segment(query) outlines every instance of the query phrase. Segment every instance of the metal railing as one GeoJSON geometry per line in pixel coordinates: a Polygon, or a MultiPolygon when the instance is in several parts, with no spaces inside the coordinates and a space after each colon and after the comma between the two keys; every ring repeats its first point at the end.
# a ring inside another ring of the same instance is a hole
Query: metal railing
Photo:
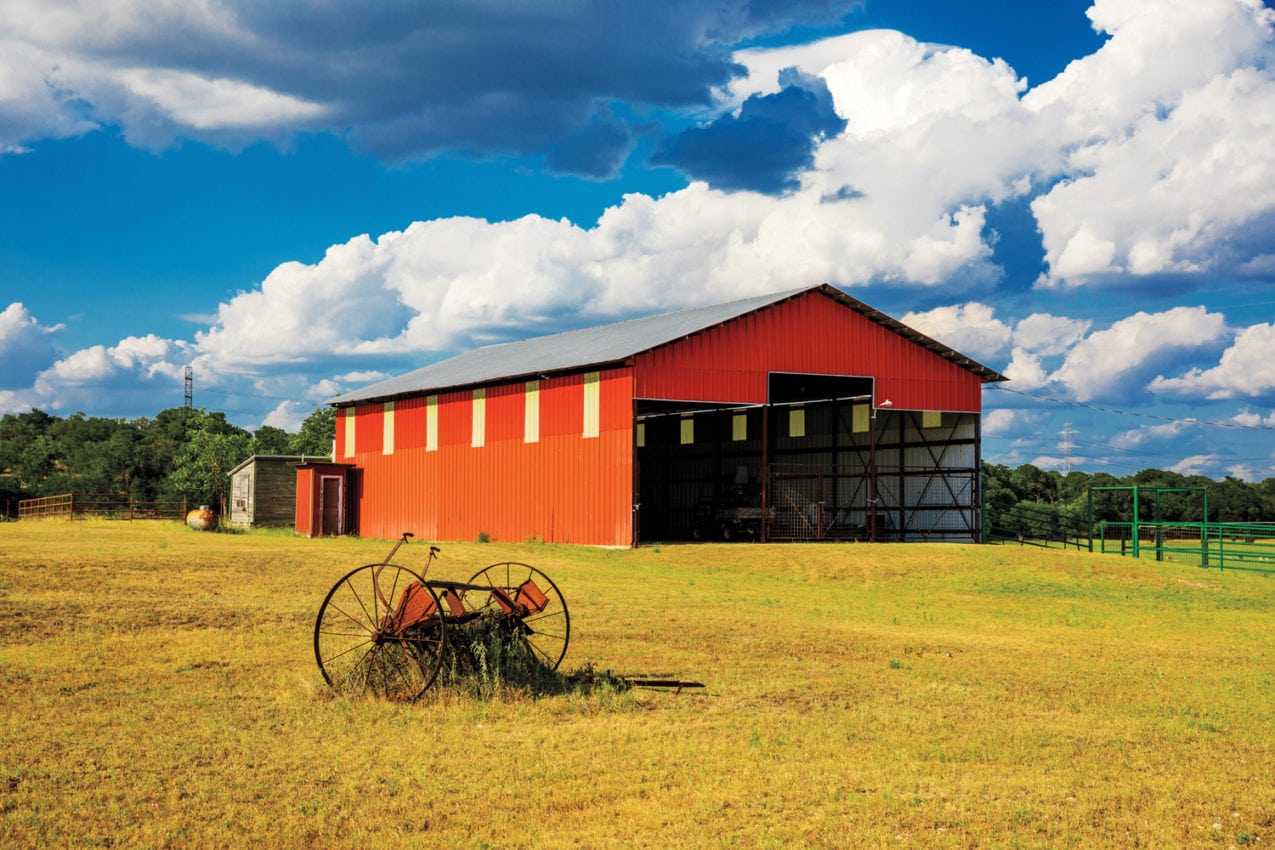
{"type": "Polygon", "coordinates": [[[1241,569],[1275,573],[1275,523],[1101,522],[1093,551],[1222,569],[1241,569]]]}
{"type": "Polygon", "coordinates": [[[1089,540],[1087,529],[1082,521],[1048,508],[1034,508],[1021,502],[1006,510],[993,510],[985,507],[983,514],[987,543],[1012,543],[1049,548],[1087,548],[1089,540]]]}
{"type": "Polygon", "coordinates": [[[20,500],[19,505],[19,520],[52,519],[78,519],[91,516],[99,518],[125,520],[144,519],[183,519],[187,512],[186,499],[145,501],[136,500],[127,494],[60,494],[52,496],[20,500]]]}

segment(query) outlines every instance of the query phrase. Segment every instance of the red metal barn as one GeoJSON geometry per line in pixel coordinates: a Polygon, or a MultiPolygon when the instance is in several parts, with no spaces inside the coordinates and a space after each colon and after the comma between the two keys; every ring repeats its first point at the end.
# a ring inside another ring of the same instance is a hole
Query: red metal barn
{"type": "MultiPolygon", "coordinates": [[[[1005,377],[827,285],[482,348],[330,400],[338,409],[334,469],[344,469],[345,530],[388,540],[407,530],[428,540],[535,540],[618,546],[673,539],[845,540],[979,540],[979,428],[982,384],[1005,377]]],[[[298,532],[317,534],[314,509],[319,495],[298,493],[298,532]]]]}

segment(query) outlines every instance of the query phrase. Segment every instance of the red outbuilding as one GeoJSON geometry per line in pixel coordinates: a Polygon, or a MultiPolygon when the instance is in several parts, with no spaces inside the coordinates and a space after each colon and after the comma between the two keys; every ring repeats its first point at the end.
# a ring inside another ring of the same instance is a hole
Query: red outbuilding
{"type": "Polygon", "coordinates": [[[427,540],[534,540],[618,546],[677,539],[978,541],[981,387],[1005,377],[828,285],[480,348],[330,400],[338,409],[334,463],[310,471],[298,484],[298,532],[316,534],[328,528],[391,540],[405,530],[427,540]],[[320,505],[330,503],[331,523],[320,523],[320,505]],[[302,494],[327,482],[329,491],[302,494]]]}

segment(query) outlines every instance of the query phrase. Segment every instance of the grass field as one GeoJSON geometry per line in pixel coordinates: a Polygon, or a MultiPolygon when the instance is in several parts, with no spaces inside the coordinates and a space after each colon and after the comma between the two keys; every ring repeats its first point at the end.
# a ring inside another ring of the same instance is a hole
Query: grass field
{"type": "MultiPolygon", "coordinates": [[[[463,579],[492,561],[525,560],[552,576],[572,609],[572,639],[564,665],[704,681],[704,691],[595,690],[545,698],[507,689],[489,700],[436,688],[414,705],[336,698],[324,687],[310,650],[313,618],[326,590],[351,567],[380,560],[388,544],[350,539],[304,540],[282,533],[209,534],[162,522],[0,523],[0,847],[423,847],[474,848],[661,847],[1226,847],[1275,844],[1275,577],[1053,550],[945,545],[666,546],[623,551],[540,545],[444,544],[430,577],[463,579]]],[[[419,564],[426,547],[417,543],[400,552],[399,563],[419,564]]]]}

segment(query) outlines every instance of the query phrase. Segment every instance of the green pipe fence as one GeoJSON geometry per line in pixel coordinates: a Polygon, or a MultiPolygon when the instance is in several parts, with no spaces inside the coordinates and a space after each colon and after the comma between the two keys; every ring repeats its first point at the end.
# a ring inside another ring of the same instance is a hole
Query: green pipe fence
{"type": "Polygon", "coordinates": [[[1259,523],[1107,522],[1099,523],[1095,542],[1098,552],[1186,564],[1210,568],[1275,572],[1275,523],[1259,523]]]}

